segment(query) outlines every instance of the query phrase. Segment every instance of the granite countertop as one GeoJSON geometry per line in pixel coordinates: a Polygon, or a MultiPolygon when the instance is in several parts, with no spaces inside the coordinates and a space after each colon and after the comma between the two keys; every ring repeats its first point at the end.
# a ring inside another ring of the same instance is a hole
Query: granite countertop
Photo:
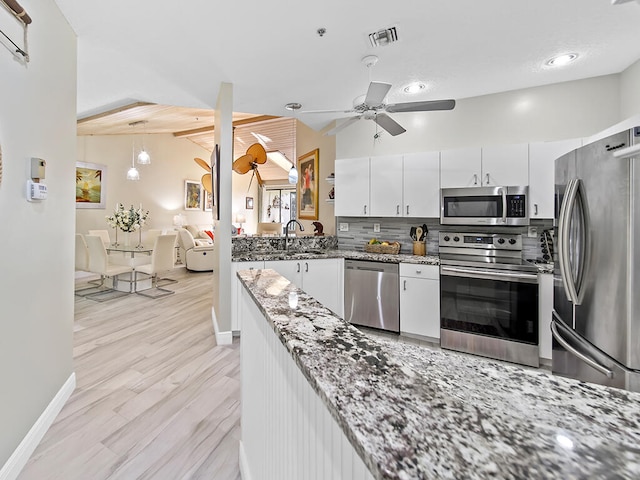
{"type": "Polygon", "coordinates": [[[238,275],[279,338],[376,479],[464,478],[469,479],[502,478],[517,479],[640,478],[640,394],[558,377],[542,370],[532,370],[468,355],[370,338],[337,316],[292,284],[280,289],[268,289],[275,283],[287,282],[278,273],[268,270],[241,270],[238,275]],[[292,311],[287,304],[289,291],[298,291],[298,308],[292,311]]]}
{"type": "MultiPolygon", "coordinates": [[[[407,263],[433,265],[440,265],[439,255],[432,255],[420,256],[404,254],[377,254],[360,251],[333,249],[327,249],[323,250],[301,251],[272,251],[268,252],[250,251],[232,254],[232,262],[254,261],[291,260],[320,259],[323,258],[340,258],[373,261],[389,263],[407,263]]],[[[538,273],[553,273],[553,264],[545,263],[531,262],[538,267],[538,273]]]]}

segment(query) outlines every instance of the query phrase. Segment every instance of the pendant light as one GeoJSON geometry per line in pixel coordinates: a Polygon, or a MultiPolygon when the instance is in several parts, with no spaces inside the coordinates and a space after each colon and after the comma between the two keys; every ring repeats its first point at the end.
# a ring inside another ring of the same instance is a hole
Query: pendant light
{"type": "Polygon", "coordinates": [[[132,141],[132,162],[131,167],[128,171],[126,176],[127,180],[136,181],[140,180],[140,176],[138,171],[135,167],[135,142],[132,141]]]}
{"type": "MultiPolygon", "coordinates": [[[[293,185],[297,184],[299,178],[299,174],[296,167],[295,162],[295,137],[296,118],[295,115],[292,119],[292,143],[294,147],[292,150],[292,154],[293,158],[292,165],[288,175],[288,180],[289,184],[293,185]]],[[[295,112],[303,106],[298,103],[289,103],[284,107],[288,110],[295,112]]]]}
{"type": "Polygon", "coordinates": [[[143,126],[142,149],[141,150],[137,157],[137,163],[143,165],[147,165],[151,163],[150,155],[149,154],[145,149],[144,144],[144,140],[146,133],[146,125],[147,121],[142,121],[140,122],[144,125],[143,126]]]}

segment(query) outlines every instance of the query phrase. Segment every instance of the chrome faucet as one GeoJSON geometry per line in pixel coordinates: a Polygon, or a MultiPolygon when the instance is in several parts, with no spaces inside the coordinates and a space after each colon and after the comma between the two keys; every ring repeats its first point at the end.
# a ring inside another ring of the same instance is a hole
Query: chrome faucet
{"type": "Polygon", "coordinates": [[[286,224],[284,228],[285,236],[285,251],[288,250],[288,241],[289,227],[292,223],[296,223],[300,228],[300,231],[304,231],[304,227],[303,226],[298,220],[294,219],[292,219],[286,224]]]}

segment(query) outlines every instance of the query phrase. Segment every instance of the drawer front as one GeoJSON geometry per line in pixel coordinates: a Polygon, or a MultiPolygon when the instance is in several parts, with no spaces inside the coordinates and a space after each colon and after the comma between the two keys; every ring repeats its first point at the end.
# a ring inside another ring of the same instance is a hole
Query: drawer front
{"type": "Polygon", "coordinates": [[[399,263],[399,276],[404,277],[421,278],[439,280],[439,266],[435,265],[414,264],[408,263],[399,263]]]}

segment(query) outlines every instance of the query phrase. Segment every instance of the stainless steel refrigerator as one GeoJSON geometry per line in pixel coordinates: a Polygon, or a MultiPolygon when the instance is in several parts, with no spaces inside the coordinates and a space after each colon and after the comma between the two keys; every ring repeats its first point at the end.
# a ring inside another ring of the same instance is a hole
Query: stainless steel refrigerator
{"type": "Polygon", "coordinates": [[[640,152],[640,126],[578,148],[555,161],[555,203],[554,306],[551,324],[553,338],[552,369],[555,374],[640,392],[640,152]]]}

